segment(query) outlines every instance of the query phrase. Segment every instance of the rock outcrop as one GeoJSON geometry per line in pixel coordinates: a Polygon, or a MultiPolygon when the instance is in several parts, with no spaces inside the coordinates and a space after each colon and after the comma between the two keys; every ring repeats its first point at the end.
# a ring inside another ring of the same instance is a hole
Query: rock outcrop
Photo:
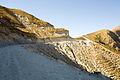
{"type": "Polygon", "coordinates": [[[47,56],[55,59],[59,61],[59,60],[68,64],[76,67],[82,69],[86,69],[88,72],[93,73],[99,72],[106,76],[110,77],[115,80],[119,80],[120,78],[120,67],[119,69],[120,61],[120,55],[115,53],[104,47],[88,39],[84,40],[72,41],[65,41],[57,42],[42,44],[36,44],[28,45],[25,47],[32,51],[34,51],[40,53],[40,52],[47,56]]]}
{"type": "Polygon", "coordinates": [[[57,41],[55,40],[60,40],[60,38],[64,40],[72,39],[69,35],[69,31],[65,29],[61,28],[53,28],[55,27],[51,24],[47,22],[41,20],[37,18],[32,15],[25,12],[21,10],[16,9],[12,9],[1,6],[0,7],[0,36],[1,36],[0,38],[1,42],[0,44],[3,45],[11,44],[16,43],[14,44],[19,43],[24,43],[28,42],[26,43],[33,42],[48,42],[52,40],[57,41]]]}
{"type": "MultiPolygon", "coordinates": [[[[111,31],[109,30],[102,30],[89,34],[74,39],[69,36],[69,31],[65,29],[61,28],[56,28],[51,24],[47,22],[41,20],[37,18],[32,15],[25,12],[21,10],[16,9],[12,9],[1,6],[0,7],[0,47],[7,46],[11,44],[23,44],[22,48],[18,46],[14,45],[17,47],[12,46],[12,47],[0,48],[0,54],[4,57],[6,57],[3,59],[2,57],[0,58],[1,64],[0,69],[1,70],[0,74],[2,74],[2,71],[5,75],[0,75],[0,78],[4,80],[5,79],[7,79],[12,76],[11,80],[19,80],[23,78],[17,78],[23,76],[24,79],[32,79],[30,80],[36,79],[35,77],[28,78],[29,73],[32,76],[31,72],[33,72],[34,77],[36,74],[37,80],[41,79],[43,80],[43,78],[41,78],[33,71],[28,71],[30,70],[34,67],[37,67],[35,70],[39,72],[37,73],[44,74],[44,72],[41,73],[40,71],[37,66],[42,66],[38,63],[40,62],[35,62],[35,66],[30,60],[33,59],[33,61],[41,61],[40,56],[42,54],[46,55],[46,57],[50,59],[51,58],[55,60],[60,63],[67,65],[68,64],[79,69],[84,72],[79,74],[86,75],[91,80],[108,80],[110,79],[103,76],[105,76],[109,77],[115,80],[120,80],[120,54],[119,56],[120,48],[120,37],[118,31],[119,31],[119,27],[111,31]],[[17,60],[20,61],[21,65],[19,65],[23,68],[26,68],[26,72],[19,72],[21,71],[18,69],[25,70],[25,69],[21,69],[18,65],[17,60]],[[28,61],[28,65],[32,65],[32,68],[24,66],[28,61]],[[8,70],[8,74],[3,71],[7,71],[3,68],[7,66],[8,70]],[[29,58],[27,53],[30,53],[30,59],[25,59],[25,58],[29,58]],[[14,73],[18,73],[15,75],[18,77],[14,78],[13,77],[14,73]],[[92,75],[95,77],[91,78],[87,75],[92,75]],[[22,61],[23,57],[26,61],[27,62],[22,61]],[[14,49],[11,48],[15,48],[16,52],[14,54],[14,49]],[[3,54],[6,48],[8,51],[6,50],[5,54],[3,54]],[[2,63],[3,61],[1,61],[5,59],[5,63],[2,63]],[[19,51],[23,50],[23,52],[22,53],[19,51]],[[22,73],[26,74],[27,75],[22,75],[22,73]],[[16,57],[20,58],[18,59],[14,58],[16,57]],[[9,60],[14,60],[10,62],[9,60]],[[11,63],[15,65],[13,65],[9,64],[11,63]],[[15,69],[12,68],[15,66],[15,69]],[[97,79],[96,77],[100,76],[97,79]],[[24,54],[24,56],[20,55],[24,54]],[[87,72],[91,72],[89,74],[87,72]],[[9,76],[6,77],[7,74],[9,76]],[[39,57],[35,56],[38,55],[39,57]],[[83,73],[85,72],[86,74],[83,73]]],[[[79,79],[75,77],[71,78],[70,75],[72,74],[69,74],[69,79],[65,77],[62,75],[65,79],[66,80],[74,79],[78,80],[79,79]]],[[[53,65],[52,61],[47,60],[47,62],[49,62],[53,65]]],[[[56,77],[51,79],[57,79],[57,78],[61,79],[63,78],[56,77]]],[[[87,79],[84,77],[79,77],[82,79],[87,79]]],[[[45,76],[44,80],[46,79],[45,76]]],[[[42,59],[45,60],[47,59],[42,59]]],[[[49,77],[51,76],[46,76],[49,77]]]]}

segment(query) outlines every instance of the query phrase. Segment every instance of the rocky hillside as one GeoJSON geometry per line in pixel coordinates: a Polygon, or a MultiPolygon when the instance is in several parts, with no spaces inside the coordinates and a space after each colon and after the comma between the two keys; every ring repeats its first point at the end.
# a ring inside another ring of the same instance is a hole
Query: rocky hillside
{"type": "MultiPolygon", "coordinates": [[[[112,52],[120,53],[120,39],[118,35],[115,35],[117,34],[112,31],[108,30],[103,29],[105,30],[102,30],[92,33],[85,35],[84,36],[89,39],[97,43],[98,43],[103,46],[109,49],[110,50],[114,51],[112,52]]],[[[79,38],[80,37],[76,38],[79,39],[79,38]]]]}
{"type": "Polygon", "coordinates": [[[118,27],[116,27],[112,30],[120,39],[120,26],[116,26],[118,27]]]}
{"type": "Polygon", "coordinates": [[[94,73],[99,72],[106,76],[110,77],[115,80],[119,80],[120,78],[120,67],[119,69],[120,61],[120,55],[115,53],[104,47],[86,38],[86,40],[70,41],[65,41],[57,42],[42,44],[34,44],[26,46],[29,50],[34,51],[39,53],[41,52],[45,55],[55,59],[60,60],[67,63],[68,64],[76,67],[82,69],[80,68],[85,69],[89,72],[92,73],[94,73]]]}
{"type": "Polygon", "coordinates": [[[21,10],[16,9],[12,9],[1,6],[0,7],[0,22],[3,24],[10,26],[27,27],[26,28],[31,26],[44,27],[52,27],[53,29],[53,25],[52,25],[49,23],[41,20],[37,18],[32,15],[25,12],[21,10]]]}
{"type": "Polygon", "coordinates": [[[69,35],[69,31],[65,29],[61,28],[56,29],[53,25],[47,22],[41,20],[37,18],[32,15],[25,12],[21,10],[16,9],[12,9],[1,6],[0,7],[0,37],[1,35],[0,40],[2,41],[4,41],[0,43],[2,45],[11,44],[16,43],[37,42],[35,41],[42,42],[53,40],[57,40],[55,39],[59,40],[59,38],[66,39],[70,38],[69,35]],[[3,43],[3,42],[6,43],[4,44],[3,43]]]}
{"type": "Polygon", "coordinates": [[[7,79],[14,80],[46,80],[78,80],[110,80],[110,78],[116,80],[120,80],[120,44],[119,27],[116,28],[111,31],[109,30],[102,30],[89,34],[74,39],[69,36],[69,31],[65,29],[61,28],[56,28],[51,24],[47,22],[41,20],[37,18],[32,15],[21,10],[16,9],[12,9],[1,6],[0,7],[0,56],[0,79],[3,80],[9,80],[7,79]]]}

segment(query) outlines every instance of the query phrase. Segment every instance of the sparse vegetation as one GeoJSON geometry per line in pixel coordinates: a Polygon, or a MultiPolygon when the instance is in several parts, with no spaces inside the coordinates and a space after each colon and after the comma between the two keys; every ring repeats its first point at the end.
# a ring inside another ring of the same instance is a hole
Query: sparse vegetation
{"type": "MultiPolygon", "coordinates": [[[[47,38],[64,37],[69,36],[69,31],[65,29],[61,28],[53,28],[55,27],[51,24],[47,22],[41,20],[37,18],[32,15],[21,10],[15,9],[6,8],[2,6],[0,6],[0,22],[3,24],[0,24],[5,26],[3,27],[10,27],[15,29],[13,30],[17,29],[15,30],[22,31],[24,33],[28,33],[29,35],[34,34],[35,37],[36,35],[36,38],[46,39],[47,38]]],[[[17,32],[16,33],[17,35],[17,32]]]]}
{"type": "Polygon", "coordinates": [[[109,30],[102,30],[89,34],[88,34],[84,36],[91,40],[101,45],[114,52],[119,54],[120,52],[119,51],[120,49],[118,45],[120,42],[119,43],[118,39],[117,37],[116,39],[117,35],[113,34],[113,32],[109,30]],[[116,46],[116,47],[115,48],[115,46],[116,46]]]}
{"type": "Polygon", "coordinates": [[[39,19],[30,14],[25,12],[21,10],[15,9],[8,9],[15,14],[16,14],[27,17],[31,23],[32,22],[34,24],[41,25],[39,26],[46,27],[44,26],[55,27],[53,25],[49,23],[39,19]]]}

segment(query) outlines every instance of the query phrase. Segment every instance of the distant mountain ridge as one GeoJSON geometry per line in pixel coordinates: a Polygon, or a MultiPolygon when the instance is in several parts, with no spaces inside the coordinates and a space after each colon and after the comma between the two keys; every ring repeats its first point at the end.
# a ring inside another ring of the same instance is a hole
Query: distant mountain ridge
{"type": "Polygon", "coordinates": [[[117,53],[120,53],[120,37],[118,36],[119,35],[114,32],[109,30],[101,30],[99,31],[85,35],[84,36],[91,40],[96,42],[111,50],[117,53]]]}

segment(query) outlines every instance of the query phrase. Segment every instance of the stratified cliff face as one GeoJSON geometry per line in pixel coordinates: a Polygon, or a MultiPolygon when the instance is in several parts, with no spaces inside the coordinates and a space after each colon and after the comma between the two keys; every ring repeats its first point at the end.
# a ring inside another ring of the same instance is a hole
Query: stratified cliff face
{"type": "Polygon", "coordinates": [[[69,31],[65,29],[59,28],[58,29],[54,28],[54,26],[47,22],[41,20],[33,16],[32,15],[20,10],[16,9],[11,9],[1,6],[0,7],[0,36],[1,36],[0,38],[1,42],[0,44],[3,45],[17,43],[24,43],[28,42],[26,43],[33,42],[49,42],[49,41],[58,39],[59,41],[59,38],[66,39],[70,38],[69,35],[69,31]]]}

